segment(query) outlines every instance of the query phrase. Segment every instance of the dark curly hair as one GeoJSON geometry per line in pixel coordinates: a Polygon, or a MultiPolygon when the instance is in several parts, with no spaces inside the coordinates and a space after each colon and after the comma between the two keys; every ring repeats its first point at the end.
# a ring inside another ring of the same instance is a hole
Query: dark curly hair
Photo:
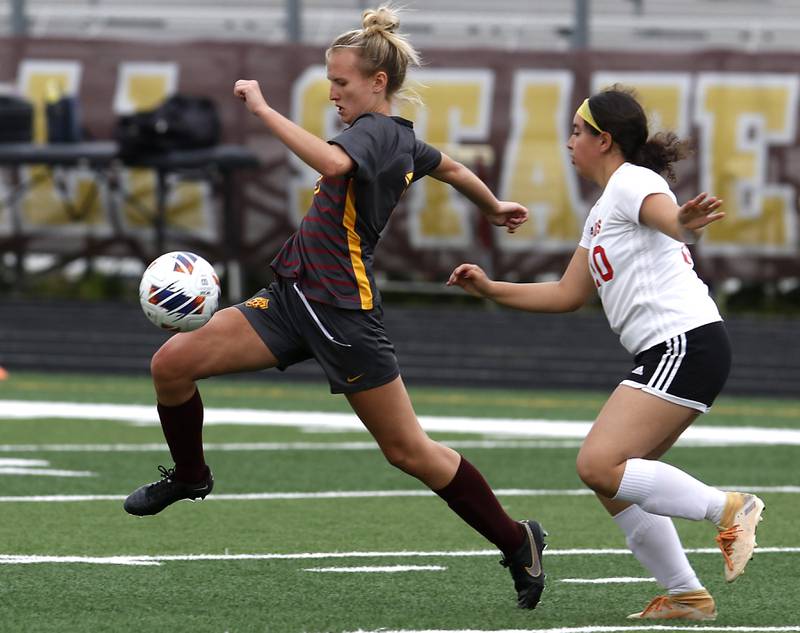
{"type": "MultiPolygon", "coordinates": [[[[667,177],[671,181],[676,181],[672,165],[690,154],[690,143],[680,139],[674,132],[660,132],[649,138],[647,117],[632,89],[616,84],[589,98],[589,107],[594,118],[600,128],[610,134],[613,140],[620,148],[626,161],[652,170],[667,177]]],[[[586,127],[596,135],[601,134],[591,126],[586,127]]]]}

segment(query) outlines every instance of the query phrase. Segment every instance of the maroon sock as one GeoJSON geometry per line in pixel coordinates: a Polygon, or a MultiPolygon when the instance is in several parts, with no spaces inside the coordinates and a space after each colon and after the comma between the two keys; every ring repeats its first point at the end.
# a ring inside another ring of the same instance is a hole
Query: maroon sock
{"type": "Polygon", "coordinates": [[[159,403],[157,408],[161,423],[162,429],[175,465],[175,478],[186,483],[192,483],[200,481],[205,477],[208,471],[204,458],[202,437],[203,415],[203,405],[198,389],[186,403],[175,406],[166,406],[159,403]]]}
{"type": "Polygon", "coordinates": [[[506,557],[514,553],[523,543],[523,535],[518,523],[511,518],[502,507],[491,489],[479,471],[462,456],[457,472],[449,484],[436,492],[458,516],[497,547],[506,557]]]}

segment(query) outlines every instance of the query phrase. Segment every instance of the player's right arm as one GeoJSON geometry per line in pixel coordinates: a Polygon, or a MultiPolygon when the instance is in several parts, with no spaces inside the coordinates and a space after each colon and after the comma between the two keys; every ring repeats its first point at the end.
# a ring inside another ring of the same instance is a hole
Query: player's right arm
{"type": "Polygon", "coordinates": [[[249,111],[259,118],[282,143],[308,165],[324,176],[332,177],[343,176],[351,172],[355,166],[354,162],[340,146],[330,144],[304,129],[269,106],[264,97],[257,81],[240,79],[234,85],[234,95],[243,100],[249,111]]]}
{"type": "Polygon", "coordinates": [[[520,204],[512,201],[499,201],[484,182],[467,167],[441,152],[441,160],[438,166],[430,172],[431,176],[442,182],[449,184],[475,204],[489,222],[496,226],[505,226],[511,234],[528,219],[528,210],[520,204]]]}
{"type": "Polygon", "coordinates": [[[584,305],[596,288],[588,266],[588,251],[582,247],[578,247],[560,280],[556,282],[524,283],[514,283],[491,280],[481,268],[474,264],[462,264],[456,267],[448,280],[447,285],[457,285],[473,296],[487,298],[499,304],[513,308],[527,311],[556,313],[574,311],[584,305]]]}

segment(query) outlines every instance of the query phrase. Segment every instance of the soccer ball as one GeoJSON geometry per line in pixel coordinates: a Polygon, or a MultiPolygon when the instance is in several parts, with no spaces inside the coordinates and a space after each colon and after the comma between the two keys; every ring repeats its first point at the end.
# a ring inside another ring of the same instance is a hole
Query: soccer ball
{"type": "Polygon", "coordinates": [[[219,279],[212,266],[203,258],[193,253],[184,251],[176,251],[161,255],[150,264],[144,272],[139,287],[139,297],[141,306],[147,318],[158,327],[176,332],[194,331],[206,323],[217,309],[221,292],[219,279]]]}

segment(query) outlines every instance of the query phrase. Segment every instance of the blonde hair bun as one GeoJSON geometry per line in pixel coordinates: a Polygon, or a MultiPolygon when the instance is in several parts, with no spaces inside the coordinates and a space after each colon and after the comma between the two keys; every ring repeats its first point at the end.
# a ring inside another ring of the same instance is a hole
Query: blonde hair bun
{"type": "Polygon", "coordinates": [[[382,6],[376,9],[368,9],[363,12],[362,17],[362,25],[365,32],[387,32],[394,33],[399,29],[400,21],[396,12],[387,6],[382,6]]]}

